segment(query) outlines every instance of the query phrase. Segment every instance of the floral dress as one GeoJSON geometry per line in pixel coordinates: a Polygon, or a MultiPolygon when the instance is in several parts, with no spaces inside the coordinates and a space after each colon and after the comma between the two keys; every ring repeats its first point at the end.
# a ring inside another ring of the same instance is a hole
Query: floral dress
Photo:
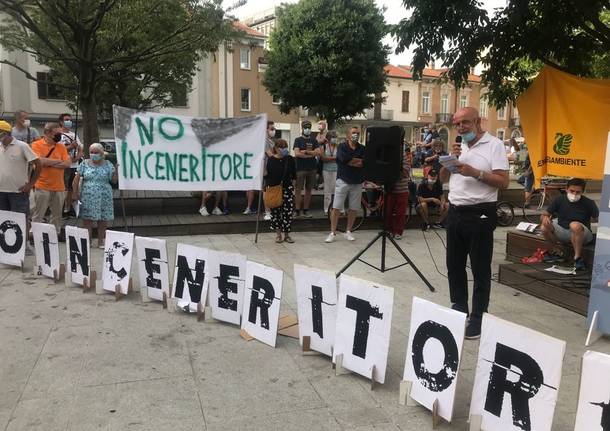
{"type": "Polygon", "coordinates": [[[114,219],[112,188],[110,182],[115,171],[114,166],[108,160],[98,165],[96,165],[88,159],[79,165],[78,172],[82,179],[82,183],[80,195],[81,204],[79,217],[83,219],[98,221],[108,221],[114,219]]]}

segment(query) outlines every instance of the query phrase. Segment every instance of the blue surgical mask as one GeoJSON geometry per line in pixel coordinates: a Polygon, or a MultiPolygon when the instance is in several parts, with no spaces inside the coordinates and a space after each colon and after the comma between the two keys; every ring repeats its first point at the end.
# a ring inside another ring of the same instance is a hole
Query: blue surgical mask
{"type": "Polygon", "coordinates": [[[65,128],[69,129],[72,128],[72,124],[73,125],[71,120],[65,120],[63,124],[65,128]]]}
{"type": "Polygon", "coordinates": [[[283,157],[289,155],[289,149],[287,148],[280,148],[279,151],[279,155],[283,157]]]}
{"type": "Polygon", "coordinates": [[[102,155],[98,153],[91,153],[90,156],[92,161],[98,161],[102,160],[102,155]]]}
{"type": "Polygon", "coordinates": [[[331,144],[336,144],[337,142],[337,138],[331,138],[330,140],[331,144]]]}
{"type": "Polygon", "coordinates": [[[464,134],[460,134],[461,137],[464,142],[469,143],[473,141],[476,137],[476,133],[471,131],[471,132],[466,133],[464,134]]]}

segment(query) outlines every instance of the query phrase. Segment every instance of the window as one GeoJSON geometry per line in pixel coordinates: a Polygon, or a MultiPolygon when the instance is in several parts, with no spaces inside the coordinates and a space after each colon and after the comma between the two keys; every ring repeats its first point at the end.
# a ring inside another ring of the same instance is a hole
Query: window
{"type": "Polygon", "coordinates": [[[422,92],[422,110],[421,108],[422,113],[430,113],[430,93],[429,91],[426,91],[422,92]]]}
{"type": "Polygon", "coordinates": [[[498,129],[496,133],[496,137],[501,140],[503,141],[504,139],[504,129],[498,129]]]}
{"type": "Polygon", "coordinates": [[[487,118],[488,116],[488,105],[486,100],[481,98],[479,108],[480,117],[483,118],[487,118]]]}
{"type": "Polygon", "coordinates": [[[464,94],[463,94],[461,95],[460,96],[460,108],[464,108],[468,106],[468,95],[464,94]]]}
{"type": "Polygon", "coordinates": [[[272,96],[272,103],[276,105],[277,105],[281,104],[281,100],[280,98],[276,96],[272,96]]]}
{"type": "Polygon", "coordinates": [[[241,111],[250,111],[251,109],[251,93],[250,89],[241,89],[241,111]]]}
{"type": "Polygon", "coordinates": [[[186,86],[181,86],[181,87],[174,89],[171,94],[171,100],[172,106],[177,107],[188,107],[188,101],[187,90],[186,86]]]}
{"type": "Polygon", "coordinates": [[[498,109],[497,110],[497,119],[500,120],[506,120],[506,111],[505,107],[503,107],[498,109]]]}
{"type": "Polygon", "coordinates": [[[240,68],[242,69],[249,70],[251,69],[250,62],[250,56],[251,52],[249,48],[241,48],[240,51],[240,68]]]}
{"type": "Polygon", "coordinates": [[[402,91],[402,112],[409,112],[409,91],[402,91]]]}
{"type": "Polygon", "coordinates": [[[45,100],[64,100],[65,98],[62,89],[56,85],[53,84],[53,72],[38,72],[36,73],[38,92],[38,98],[45,100]]]}
{"type": "Polygon", "coordinates": [[[449,97],[448,93],[443,93],[442,95],[441,93],[440,109],[441,113],[445,114],[450,112],[449,111],[449,97]]]}

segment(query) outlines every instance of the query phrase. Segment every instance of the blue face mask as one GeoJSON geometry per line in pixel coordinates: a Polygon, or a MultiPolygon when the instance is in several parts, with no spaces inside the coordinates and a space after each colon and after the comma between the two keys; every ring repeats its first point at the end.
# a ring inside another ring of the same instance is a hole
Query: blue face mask
{"type": "Polygon", "coordinates": [[[311,132],[311,129],[309,128],[305,128],[303,129],[303,133],[305,136],[309,136],[311,132]]]}
{"type": "Polygon", "coordinates": [[[64,124],[64,127],[68,129],[72,128],[72,124],[73,125],[71,120],[65,120],[63,124],[64,124]]]}
{"type": "Polygon", "coordinates": [[[279,154],[281,157],[285,157],[285,156],[289,155],[289,152],[288,148],[280,148],[279,150],[279,154]]]}
{"type": "Polygon", "coordinates": [[[476,137],[476,133],[471,131],[465,134],[460,134],[461,137],[464,142],[469,143],[473,141],[476,137]]]}
{"type": "Polygon", "coordinates": [[[102,155],[97,153],[91,153],[90,156],[92,161],[98,161],[102,160],[102,155]]]}

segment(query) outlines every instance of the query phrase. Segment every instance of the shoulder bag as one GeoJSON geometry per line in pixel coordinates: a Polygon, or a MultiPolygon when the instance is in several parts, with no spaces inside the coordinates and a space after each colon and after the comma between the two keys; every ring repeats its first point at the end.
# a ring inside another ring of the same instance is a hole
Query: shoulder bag
{"type": "Polygon", "coordinates": [[[273,186],[266,186],[263,196],[263,200],[266,206],[271,209],[280,207],[282,205],[283,197],[283,181],[286,174],[288,162],[286,160],[284,166],[284,170],[280,184],[273,186]]]}

